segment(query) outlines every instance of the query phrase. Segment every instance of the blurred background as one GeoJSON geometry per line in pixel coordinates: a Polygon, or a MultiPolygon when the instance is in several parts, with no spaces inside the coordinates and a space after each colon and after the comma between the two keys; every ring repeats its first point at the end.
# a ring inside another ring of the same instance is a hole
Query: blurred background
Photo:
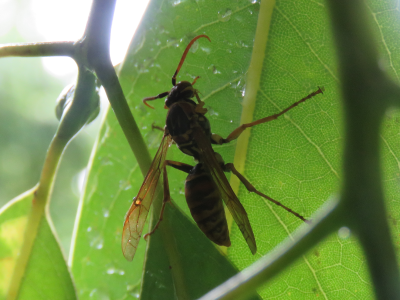
{"type": "MultiPolygon", "coordinates": [[[[56,130],[58,122],[54,112],[56,99],[65,86],[75,81],[77,74],[77,67],[71,58],[8,58],[0,58],[0,208],[10,200],[35,186],[39,179],[48,146],[56,130]]],[[[0,0],[0,44],[14,43],[77,40],[83,35],[92,0],[88,0],[0,0]]],[[[88,126],[69,144],[62,160],[56,180],[50,208],[52,217],[65,254],[68,255],[78,202],[82,192],[85,175],[85,169],[100,126],[101,116],[88,126]]],[[[131,39],[148,4],[148,0],[118,0],[113,23],[111,42],[111,54],[114,65],[122,61],[131,39]]],[[[107,110],[107,100],[103,97],[102,114],[107,110]]]]}

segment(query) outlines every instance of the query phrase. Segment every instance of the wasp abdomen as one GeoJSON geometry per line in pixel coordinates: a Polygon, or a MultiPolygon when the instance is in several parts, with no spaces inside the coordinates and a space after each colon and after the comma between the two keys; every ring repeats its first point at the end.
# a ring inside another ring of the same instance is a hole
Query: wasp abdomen
{"type": "Polygon", "coordinates": [[[202,168],[202,164],[197,164],[193,169],[186,179],[185,190],[185,194],[188,206],[194,219],[199,227],[208,238],[216,244],[229,247],[231,245],[227,223],[224,208],[219,191],[217,187],[209,174],[202,168]]]}

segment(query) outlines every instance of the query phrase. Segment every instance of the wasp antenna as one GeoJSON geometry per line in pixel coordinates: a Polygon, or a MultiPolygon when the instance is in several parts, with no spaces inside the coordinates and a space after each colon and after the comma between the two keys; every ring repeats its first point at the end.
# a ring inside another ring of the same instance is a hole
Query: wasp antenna
{"type": "Polygon", "coordinates": [[[192,39],[186,48],[183,54],[176,70],[172,78],[172,85],[175,86],[176,84],[176,77],[186,57],[188,52],[195,41],[202,37],[206,38],[211,42],[210,38],[206,35],[202,34],[204,35],[199,35],[192,39]]]}

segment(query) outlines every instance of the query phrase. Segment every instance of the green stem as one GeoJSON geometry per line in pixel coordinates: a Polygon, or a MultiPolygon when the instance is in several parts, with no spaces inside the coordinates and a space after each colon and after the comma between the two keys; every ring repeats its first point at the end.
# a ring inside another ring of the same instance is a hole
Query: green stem
{"type": "Polygon", "coordinates": [[[255,292],[255,290],[263,285],[270,279],[281,272],[311,249],[318,243],[340,227],[343,221],[343,206],[338,205],[336,202],[330,202],[317,214],[312,226],[304,225],[300,229],[294,236],[293,241],[290,237],[280,245],[272,252],[262,258],[252,265],[233,277],[201,298],[199,300],[222,299],[226,300],[231,299],[243,299],[255,292]]]}
{"type": "MultiPolygon", "coordinates": [[[[113,66],[110,59],[108,46],[112,19],[115,4],[115,0],[98,0],[94,1],[91,13],[86,30],[84,42],[87,43],[87,56],[89,60],[89,64],[92,66],[105,89],[112,108],[123,131],[141,169],[143,175],[145,176],[151,164],[151,158],[143,138],[127,103],[113,66]]],[[[174,266],[171,272],[173,276],[176,292],[182,299],[186,298],[187,293],[185,287],[182,268],[174,240],[174,234],[171,228],[166,222],[161,222],[159,229],[163,236],[166,251],[170,261],[174,266]]],[[[162,204],[162,193],[158,193],[154,200],[151,218],[151,224],[155,225],[159,217],[162,204]]]]}
{"type": "Polygon", "coordinates": [[[55,176],[60,159],[65,148],[69,140],[61,139],[55,136],[50,145],[42,171],[40,179],[32,204],[31,210],[28,217],[23,243],[20,254],[17,259],[10,285],[8,293],[7,300],[17,299],[18,295],[32,250],[37,234],[39,226],[43,218],[44,213],[48,214],[48,206],[49,200],[53,186],[55,176]]]}
{"type": "MultiPolygon", "coordinates": [[[[254,43],[251,60],[246,79],[246,92],[242,104],[242,113],[240,121],[240,124],[249,123],[253,121],[253,116],[257,95],[260,88],[260,81],[264,59],[265,59],[265,50],[267,45],[272,14],[275,4],[275,0],[271,1],[267,0],[262,0],[260,5],[254,43]]],[[[246,160],[249,141],[251,133],[251,128],[249,128],[241,134],[237,140],[233,163],[240,174],[244,174],[246,160]]],[[[230,184],[236,195],[239,191],[240,181],[237,176],[230,176],[230,184]]],[[[233,220],[229,210],[226,209],[228,224],[230,230],[233,220]]]]}
{"type": "Polygon", "coordinates": [[[358,235],[367,258],[367,262],[378,299],[400,299],[400,277],[396,255],[391,238],[387,217],[383,192],[380,161],[380,126],[386,110],[390,105],[393,97],[398,95],[398,87],[395,95],[391,95],[394,85],[379,68],[377,51],[373,36],[370,29],[364,1],[360,0],[329,0],[329,5],[338,52],[341,75],[346,127],[344,157],[344,183],[342,197],[346,210],[346,218],[358,235]]]}
{"type": "Polygon", "coordinates": [[[0,46],[0,57],[18,56],[21,57],[33,57],[56,56],[65,56],[74,57],[75,51],[75,43],[70,41],[66,42],[53,42],[33,43],[7,44],[0,46]]]}
{"type": "Polygon", "coordinates": [[[151,158],[146,145],[131,112],[124,95],[116,73],[111,61],[109,51],[110,32],[115,4],[116,0],[98,0],[93,2],[91,13],[88,22],[83,41],[86,47],[88,63],[95,71],[103,86],[104,87],[112,108],[131,148],[136,158],[143,175],[145,176],[151,164],[151,158]]]}

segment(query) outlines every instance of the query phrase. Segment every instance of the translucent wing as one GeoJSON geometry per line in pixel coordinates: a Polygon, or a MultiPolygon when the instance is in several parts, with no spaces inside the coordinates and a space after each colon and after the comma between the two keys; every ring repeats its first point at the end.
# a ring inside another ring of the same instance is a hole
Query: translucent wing
{"type": "Polygon", "coordinates": [[[252,253],[255,254],[257,250],[256,242],[246,211],[232,189],[225,175],[216,158],[210,142],[205,135],[201,127],[197,125],[193,127],[194,133],[194,137],[200,150],[200,159],[206,166],[219,189],[220,192],[223,199],[244,237],[252,253]]]}
{"type": "Polygon", "coordinates": [[[156,189],[163,167],[167,151],[171,143],[171,139],[170,135],[164,135],[160,146],[151,165],[137,196],[133,198],[133,202],[129,210],[126,215],[122,235],[122,251],[126,259],[130,261],[132,260],[135,254],[147,216],[151,206],[156,189]]]}

